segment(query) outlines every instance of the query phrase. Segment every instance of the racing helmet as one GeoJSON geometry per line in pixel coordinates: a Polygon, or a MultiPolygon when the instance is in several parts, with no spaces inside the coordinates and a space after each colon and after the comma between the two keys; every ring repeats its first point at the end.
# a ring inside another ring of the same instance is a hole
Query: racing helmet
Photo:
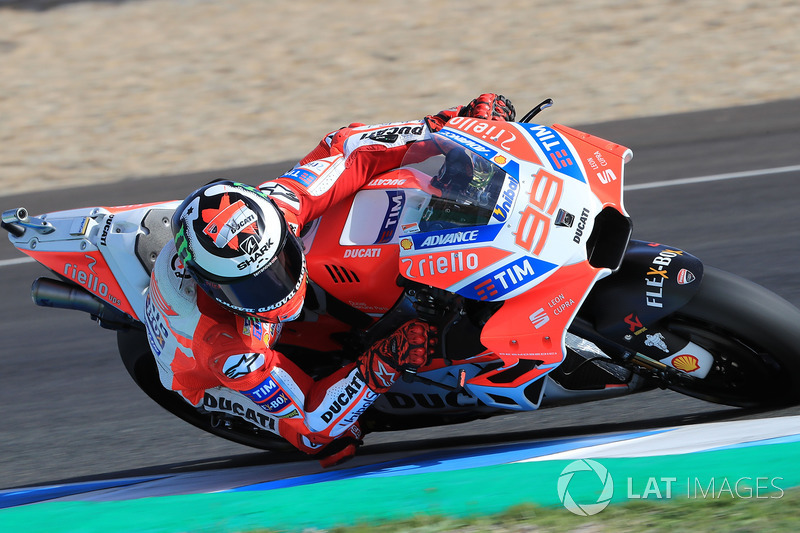
{"type": "Polygon", "coordinates": [[[275,323],[292,320],[299,315],[305,297],[307,273],[305,259],[300,241],[289,229],[282,213],[274,202],[262,192],[248,185],[225,180],[210,183],[193,192],[177,208],[172,219],[172,229],[178,254],[187,272],[204,292],[222,306],[236,314],[254,317],[275,323]]]}

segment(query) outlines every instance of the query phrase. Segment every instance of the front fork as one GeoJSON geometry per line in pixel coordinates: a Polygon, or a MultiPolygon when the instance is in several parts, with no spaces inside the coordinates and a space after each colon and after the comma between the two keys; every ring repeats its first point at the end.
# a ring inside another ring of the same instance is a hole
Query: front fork
{"type": "Polygon", "coordinates": [[[705,378],[714,365],[713,355],[689,339],[670,330],[668,323],[696,294],[702,282],[703,266],[699,259],[678,248],[646,241],[630,240],[620,268],[611,275],[598,281],[592,289],[572,327],[594,342],[603,344],[616,361],[663,382],[688,376],[699,379],[705,378]]]}
{"type": "Polygon", "coordinates": [[[705,377],[713,364],[713,356],[703,348],[689,341],[682,350],[660,359],[642,353],[609,339],[597,332],[587,320],[576,317],[569,329],[571,333],[594,344],[608,357],[606,361],[628,369],[652,382],[663,389],[679,385],[686,385],[688,381],[692,381],[705,377]],[[685,361],[693,361],[689,358],[704,359],[702,368],[688,365],[685,361]],[[685,367],[679,369],[678,364],[685,367]]]}

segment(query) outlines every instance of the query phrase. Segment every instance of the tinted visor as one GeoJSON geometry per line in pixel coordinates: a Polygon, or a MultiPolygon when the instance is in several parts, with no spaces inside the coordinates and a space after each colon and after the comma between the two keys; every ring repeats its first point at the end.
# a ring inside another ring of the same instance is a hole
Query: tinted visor
{"type": "Polygon", "coordinates": [[[298,290],[304,275],[304,257],[299,239],[287,231],[286,237],[281,248],[272,262],[258,273],[230,283],[217,283],[212,281],[198,280],[200,287],[211,297],[234,311],[244,313],[263,313],[276,309],[287,302],[298,290]]]}

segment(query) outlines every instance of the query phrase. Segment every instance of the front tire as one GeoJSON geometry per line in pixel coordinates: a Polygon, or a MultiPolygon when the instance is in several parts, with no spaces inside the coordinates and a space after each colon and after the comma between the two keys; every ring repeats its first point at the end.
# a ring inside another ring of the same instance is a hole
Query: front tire
{"type": "Polygon", "coordinates": [[[669,329],[706,349],[714,355],[715,361],[712,369],[704,379],[687,377],[669,387],[673,390],[711,402],[742,407],[776,407],[800,403],[800,310],[779,296],[756,284],[737,276],[715,268],[706,267],[698,293],[669,320],[669,329]]]}

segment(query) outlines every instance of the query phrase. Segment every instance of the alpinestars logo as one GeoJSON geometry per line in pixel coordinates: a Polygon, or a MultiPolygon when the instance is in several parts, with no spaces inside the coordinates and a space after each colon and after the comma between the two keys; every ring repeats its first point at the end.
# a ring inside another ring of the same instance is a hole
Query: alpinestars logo
{"type": "Polygon", "coordinates": [[[238,379],[252,372],[264,364],[264,355],[259,353],[248,353],[228,357],[223,367],[223,372],[229,379],[238,379]]]}
{"type": "Polygon", "coordinates": [[[290,189],[280,184],[272,183],[268,183],[261,187],[261,190],[273,199],[278,200],[287,204],[296,210],[299,210],[299,199],[296,193],[290,189]]]}
{"type": "Polygon", "coordinates": [[[382,361],[378,360],[377,363],[377,368],[375,372],[375,375],[380,381],[384,387],[390,387],[394,382],[396,378],[395,373],[387,369],[384,365],[382,361]]]}

